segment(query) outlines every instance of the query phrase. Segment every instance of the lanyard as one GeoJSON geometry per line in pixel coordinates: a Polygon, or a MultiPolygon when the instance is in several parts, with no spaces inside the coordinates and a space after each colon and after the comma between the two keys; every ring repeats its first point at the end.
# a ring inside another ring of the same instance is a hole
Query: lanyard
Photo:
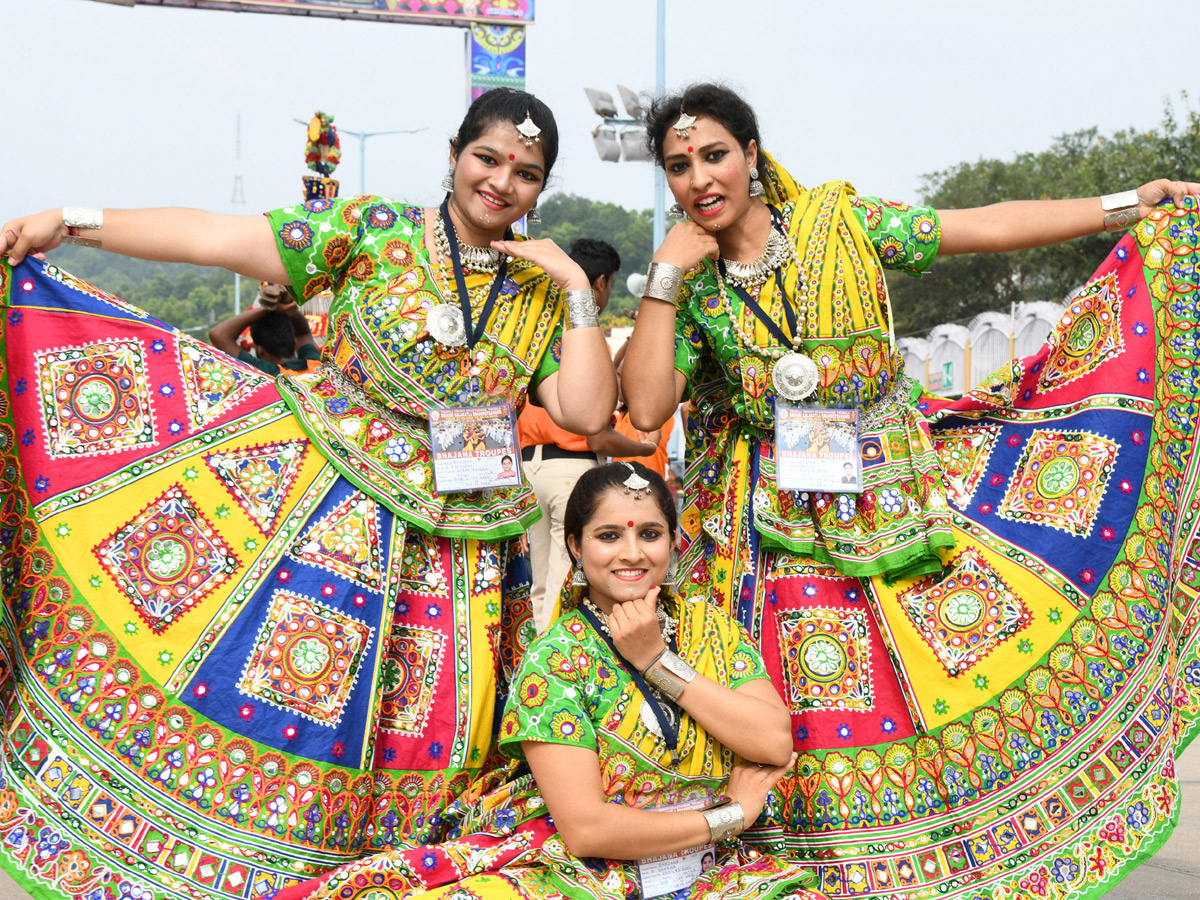
{"type": "MultiPolygon", "coordinates": [[[[743,287],[729,284],[745,305],[765,326],[768,330],[784,347],[791,346],[799,332],[799,326],[796,313],[791,299],[787,295],[784,288],[784,278],[782,268],[778,267],[774,270],[777,287],[784,299],[783,309],[793,337],[788,336],[760,305],[743,287]]],[[[772,227],[786,238],[783,226],[781,213],[773,206],[769,206],[772,219],[772,227]]],[[[726,267],[723,259],[718,258],[717,265],[722,278],[726,278],[726,267]]]]}
{"type": "Polygon", "coordinates": [[[504,258],[492,282],[488,297],[477,323],[472,322],[470,299],[461,262],[460,251],[455,229],[450,219],[447,201],[443,201],[439,209],[445,229],[450,251],[459,298],[459,302],[463,313],[468,345],[472,349],[482,336],[506,276],[507,264],[507,257],[504,258]]]}
{"type": "MultiPolygon", "coordinates": [[[[592,611],[581,605],[579,610],[609,647],[612,652],[629,674],[651,709],[663,733],[663,737],[675,766],[679,766],[678,745],[678,738],[681,725],[681,714],[670,704],[660,703],[651,690],[639,671],[620,654],[609,632],[605,630],[592,611]]],[[[668,646],[674,653],[673,638],[668,642],[668,646]]]]}

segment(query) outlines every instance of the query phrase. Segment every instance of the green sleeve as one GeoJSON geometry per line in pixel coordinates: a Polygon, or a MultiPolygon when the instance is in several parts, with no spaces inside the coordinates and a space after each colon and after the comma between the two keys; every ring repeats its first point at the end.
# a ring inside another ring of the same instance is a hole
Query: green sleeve
{"type": "Polygon", "coordinates": [[[852,211],[865,231],[884,267],[899,270],[918,277],[928,270],[936,257],[940,242],[940,221],[935,210],[930,207],[909,205],[867,196],[853,196],[850,201],[852,211]]]}
{"type": "Polygon", "coordinates": [[[760,652],[742,625],[735,623],[734,638],[736,642],[730,655],[729,672],[730,688],[735,689],[744,684],[755,680],[770,679],[760,652]]]}
{"type": "MultiPolygon", "coordinates": [[[[703,333],[697,324],[691,308],[691,303],[680,304],[676,316],[675,353],[675,369],[683,374],[690,384],[693,375],[705,351],[705,343],[703,333]]],[[[684,290],[690,290],[690,286],[685,283],[684,290]]]]}
{"type": "Polygon", "coordinates": [[[537,391],[542,381],[549,376],[558,372],[561,365],[562,344],[563,336],[563,324],[561,317],[556,326],[552,337],[539,362],[538,367],[532,375],[529,382],[528,391],[529,402],[537,406],[542,406],[537,395],[537,391]]]}
{"type": "MultiPolygon", "coordinates": [[[[378,198],[320,199],[266,213],[274,234],[278,250],[293,289],[302,302],[325,290],[333,290],[341,281],[364,237],[365,229],[362,222],[363,206],[378,198]]],[[[387,206],[379,200],[376,205],[387,206]]]]}
{"type": "Polygon", "coordinates": [[[501,724],[499,742],[501,750],[511,757],[521,758],[520,742],[533,741],[597,749],[597,736],[586,701],[591,673],[574,665],[568,658],[568,654],[574,655],[571,643],[564,633],[555,634],[560,627],[561,620],[529,648],[522,662],[501,724]]]}
{"type": "Polygon", "coordinates": [[[319,361],[321,358],[321,349],[314,343],[308,343],[300,346],[296,357],[302,360],[314,360],[319,361]]]}

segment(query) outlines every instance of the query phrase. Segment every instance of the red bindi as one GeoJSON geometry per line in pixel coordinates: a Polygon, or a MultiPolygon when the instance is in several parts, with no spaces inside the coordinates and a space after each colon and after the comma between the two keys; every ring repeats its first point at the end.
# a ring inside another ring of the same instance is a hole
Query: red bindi
{"type": "Polygon", "coordinates": [[[515,159],[515,155],[510,153],[508,157],[510,161],[514,161],[515,159]]]}
{"type": "Polygon", "coordinates": [[[635,524],[632,520],[627,522],[627,526],[631,528],[634,527],[635,524]]]}
{"type": "Polygon", "coordinates": [[[689,154],[693,153],[693,148],[694,147],[690,146],[686,149],[689,154]]]}

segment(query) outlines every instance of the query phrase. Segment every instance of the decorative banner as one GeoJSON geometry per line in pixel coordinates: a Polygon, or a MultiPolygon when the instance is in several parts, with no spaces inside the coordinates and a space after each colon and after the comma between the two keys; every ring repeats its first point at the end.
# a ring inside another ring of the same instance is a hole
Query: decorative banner
{"type": "Polygon", "coordinates": [[[121,3],[209,9],[228,11],[273,13],[418,24],[447,25],[465,27],[475,23],[504,24],[516,21],[530,22],[534,21],[534,0],[408,0],[116,0],[121,3]]]}
{"type": "Polygon", "coordinates": [[[510,26],[499,26],[475,24],[469,28],[468,51],[468,61],[470,96],[472,101],[490,89],[503,86],[523,90],[525,86],[526,68],[526,29],[524,25],[510,26]]]}

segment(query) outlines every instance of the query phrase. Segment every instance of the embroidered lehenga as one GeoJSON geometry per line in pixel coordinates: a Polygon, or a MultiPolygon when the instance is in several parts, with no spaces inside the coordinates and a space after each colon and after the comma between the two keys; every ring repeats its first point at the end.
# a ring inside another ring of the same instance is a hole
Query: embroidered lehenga
{"type": "MultiPolygon", "coordinates": [[[[1156,211],[1124,237],[1069,307],[1038,354],[1010,363],[957,402],[924,394],[891,351],[883,267],[922,271],[937,257],[937,213],[859,196],[840,182],[807,192],[777,170],[769,192],[796,250],[782,290],[801,312],[802,346],[821,371],[817,400],[859,410],[863,493],[792,492],[775,488],[772,363],[738,335],[765,347],[777,342],[706,262],[689,276],[678,328],[676,367],[687,375],[697,412],[690,416],[681,589],[712,598],[749,630],[792,714],[799,764],[747,841],[760,848],[786,848],[817,865],[822,890],[832,897],[934,896],[978,900],[1033,896],[1078,898],[1101,895],[1166,839],[1177,817],[1179,795],[1173,760],[1195,732],[1200,703],[1196,429],[1198,385],[1196,199],[1156,211]]],[[[782,299],[774,274],[761,289],[759,302],[778,313],[782,299]]]]}
{"type": "MultiPolygon", "coordinates": [[[[446,349],[429,338],[424,318],[443,290],[428,264],[423,210],[374,198],[312,202],[269,215],[294,288],[304,297],[333,288],[332,335],[320,370],[274,381],[44,262],[0,267],[5,370],[0,422],[4,482],[0,542],[5,606],[0,861],[29,892],[90,899],[258,897],[404,840],[439,840],[446,830],[445,811],[490,762],[499,700],[532,633],[523,561],[512,540],[536,513],[529,488],[443,495],[432,492],[426,411],[469,394],[519,405],[558,364],[561,306],[549,278],[534,265],[513,261],[482,340],[471,351],[446,349]]],[[[490,275],[471,274],[467,288],[486,292],[490,275]]]]}

